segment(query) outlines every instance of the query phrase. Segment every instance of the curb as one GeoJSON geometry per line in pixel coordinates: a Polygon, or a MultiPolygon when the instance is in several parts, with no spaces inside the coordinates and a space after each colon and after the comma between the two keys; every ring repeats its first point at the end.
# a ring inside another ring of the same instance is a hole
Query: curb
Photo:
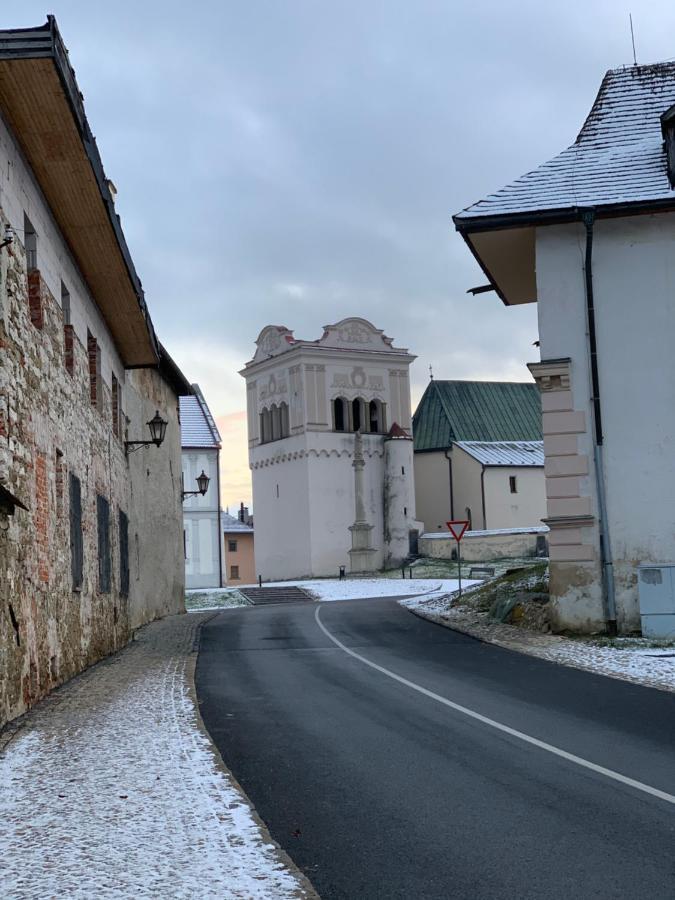
{"type": "MultiPolygon", "coordinates": [[[[598,675],[669,693],[675,693],[675,685],[649,683],[627,673],[605,671],[580,661],[565,659],[557,659],[548,655],[545,647],[527,646],[517,641],[486,634],[485,629],[493,626],[474,626],[458,621],[451,621],[443,615],[405,606],[402,607],[422,619],[465,635],[479,641],[508,650],[537,658],[555,665],[561,665],[598,675]]],[[[562,647],[567,642],[566,638],[552,634],[548,635],[541,634],[541,638],[562,647]]]]}
{"type": "Polygon", "coordinates": [[[308,878],[294,862],[287,853],[270,834],[267,826],[257,812],[255,807],[237,780],[227,766],[206,727],[202,718],[197,696],[195,675],[200,646],[202,628],[217,616],[219,612],[213,612],[211,615],[196,623],[193,644],[186,660],[185,672],[188,691],[194,707],[196,724],[208,741],[214,760],[215,765],[228,779],[250,811],[253,819],[261,830],[264,842],[274,846],[278,861],[295,876],[299,883],[298,900],[321,900],[308,878]]]}

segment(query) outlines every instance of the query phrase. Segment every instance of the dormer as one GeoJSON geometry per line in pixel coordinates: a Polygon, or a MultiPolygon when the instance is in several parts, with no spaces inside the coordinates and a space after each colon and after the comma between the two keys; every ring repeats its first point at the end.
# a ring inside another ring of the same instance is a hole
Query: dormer
{"type": "Polygon", "coordinates": [[[671,188],[675,188],[675,105],[674,105],[661,115],[661,127],[666,155],[668,176],[671,188]]]}

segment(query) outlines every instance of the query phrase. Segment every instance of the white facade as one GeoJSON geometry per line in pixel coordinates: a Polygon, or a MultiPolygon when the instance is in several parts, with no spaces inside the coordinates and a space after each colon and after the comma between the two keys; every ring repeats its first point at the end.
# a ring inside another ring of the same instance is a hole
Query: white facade
{"type": "Polygon", "coordinates": [[[672,350],[675,327],[675,265],[675,63],[668,62],[644,66],[623,66],[606,73],[594,104],[575,142],[552,160],[455,216],[453,220],[482,266],[490,285],[507,305],[538,301],[541,361],[528,366],[541,389],[551,570],[550,581],[554,625],[583,631],[639,629],[638,566],[675,563],[675,477],[671,460],[675,441],[675,373],[672,350]]]}
{"type": "Polygon", "coordinates": [[[219,464],[221,440],[214,420],[198,385],[193,384],[193,395],[180,398],[183,491],[190,494],[183,499],[183,519],[186,589],[221,587],[223,582],[223,554],[220,515],[219,464]],[[199,489],[197,480],[202,473],[209,477],[208,487],[205,494],[193,493],[199,489]]]}
{"type": "Polygon", "coordinates": [[[409,367],[414,358],[407,350],[393,347],[391,340],[364,319],[351,318],[327,327],[319,341],[300,341],[286,328],[268,325],[260,334],[254,359],[241,371],[247,382],[249,457],[252,470],[256,536],[256,566],[263,579],[334,575],[343,564],[349,572],[356,504],[354,459],[355,431],[360,425],[364,460],[362,498],[370,534],[372,567],[395,564],[408,555],[410,537],[421,528],[415,520],[412,441],[405,437],[386,437],[394,423],[409,434],[411,425],[409,367]]]}
{"type": "MultiPolygon", "coordinates": [[[[595,222],[593,275],[602,421],[604,436],[603,454],[608,526],[619,627],[624,630],[640,628],[636,566],[646,563],[671,563],[675,561],[675,480],[671,455],[675,442],[675,375],[670,364],[675,326],[673,250],[675,243],[675,213],[599,221],[595,222]]],[[[554,586],[565,621],[576,627],[600,627],[604,618],[599,564],[598,501],[594,458],[584,279],[578,253],[578,241],[584,237],[582,225],[565,225],[537,230],[536,255],[542,363],[531,367],[542,388],[547,475],[548,515],[553,519],[569,519],[570,527],[552,527],[551,542],[554,586]]]]}

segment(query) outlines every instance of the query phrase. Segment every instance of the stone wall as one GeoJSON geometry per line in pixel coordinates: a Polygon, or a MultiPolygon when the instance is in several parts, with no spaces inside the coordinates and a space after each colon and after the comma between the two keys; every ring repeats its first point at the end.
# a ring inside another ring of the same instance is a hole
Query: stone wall
{"type": "MultiPolygon", "coordinates": [[[[538,540],[548,537],[549,531],[547,527],[539,527],[505,530],[467,532],[461,542],[462,561],[479,562],[503,558],[510,559],[533,557],[538,555],[538,540]]],[[[419,539],[419,554],[424,557],[446,559],[455,559],[457,544],[450,534],[427,533],[419,539]]]]}
{"type": "MultiPolygon", "coordinates": [[[[0,725],[23,712],[53,688],[127,642],[134,627],[160,614],[182,610],[183,574],[180,496],[180,442],[176,396],[155,371],[145,370],[127,374],[122,383],[122,408],[131,417],[132,438],[148,436],[145,424],[157,408],[170,423],[165,444],[126,458],[124,451],[125,426],[114,432],[110,387],[103,376],[98,379],[95,406],[92,402],[87,349],[73,329],[65,328],[61,307],[37,271],[30,273],[30,290],[24,250],[18,239],[0,252],[0,483],[26,505],[27,511],[17,508],[13,516],[0,515],[0,725]],[[81,586],[74,590],[71,563],[71,475],[80,480],[83,565],[81,586]],[[99,566],[99,535],[103,501],[109,505],[110,589],[99,566]],[[120,511],[129,518],[129,562],[131,573],[128,595],[122,588],[120,511]],[[159,548],[153,553],[147,552],[150,542],[159,548]]],[[[0,230],[7,223],[0,211],[0,230]]]]}

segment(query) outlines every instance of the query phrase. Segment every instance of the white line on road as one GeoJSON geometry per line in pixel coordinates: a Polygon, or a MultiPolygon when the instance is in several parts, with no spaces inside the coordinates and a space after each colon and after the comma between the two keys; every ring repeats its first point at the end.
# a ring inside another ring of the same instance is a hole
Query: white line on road
{"type": "Polygon", "coordinates": [[[324,634],[337,646],[347,654],[368,666],[417,692],[475,720],[561,758],[618,782],[675,805],[675,796],[646,784],[594,763],[517,730],[452,701],[409,680],[379,665],[347,647],[326,628],[320,619],[320,606],[317,606],[315,613],[316,622],[324,634]]]}

